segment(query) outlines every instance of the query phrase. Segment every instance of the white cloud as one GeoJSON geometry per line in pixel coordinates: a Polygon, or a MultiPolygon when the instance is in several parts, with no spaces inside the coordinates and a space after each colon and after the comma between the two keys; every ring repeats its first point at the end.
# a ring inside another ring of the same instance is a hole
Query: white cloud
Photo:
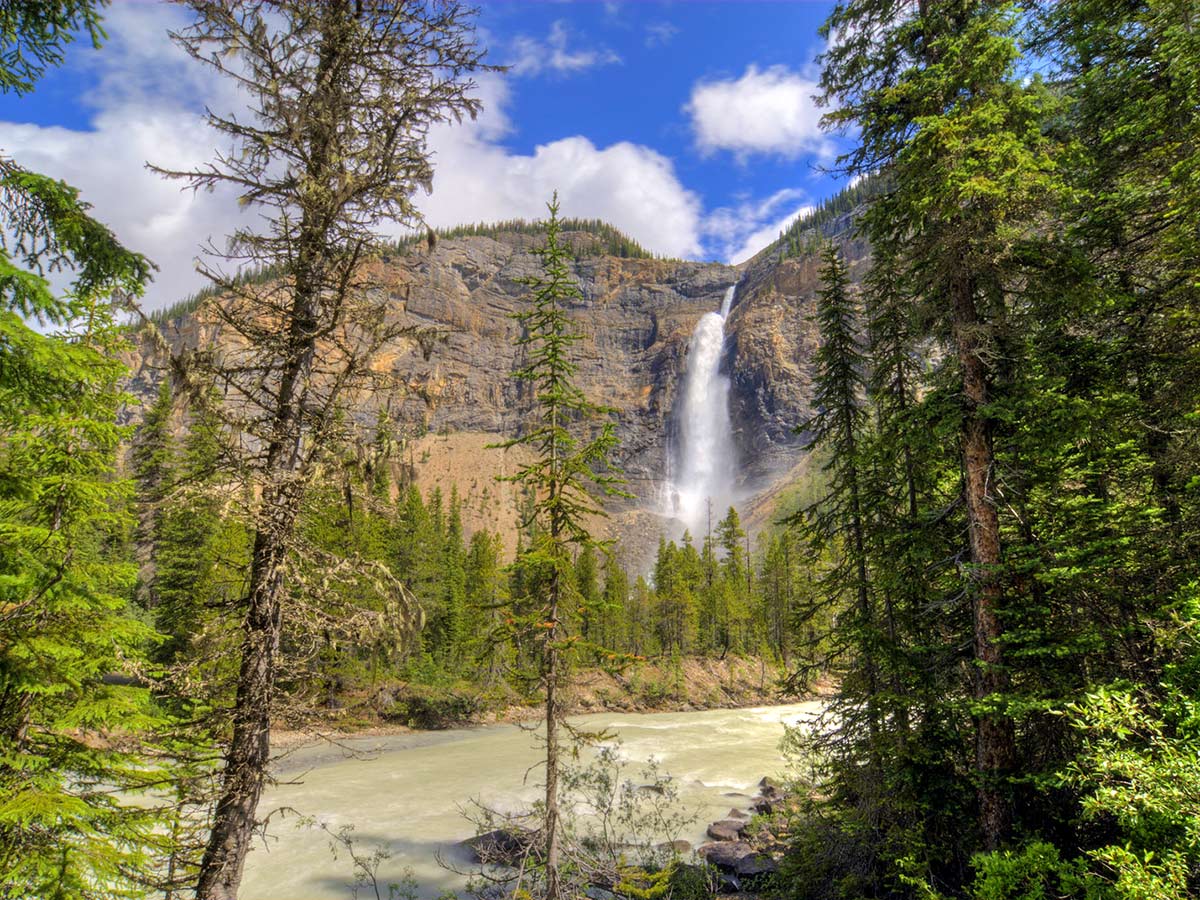
{"type": "Polygon", "coordinates": [[[706,219],[703,228],[723,259],[735,265],[750,258],[777,239],[780,233],[798,217],[812,211],[812,205],[800,203],[807,195],[802,191],[797,189],[783,189],[760,201],[746,200],[734,207],[724,207],[713,210],[706,219]],[[782,217],[779,210],[789,210],[782,217]]]}
{"type": "MultiPolygon", "coordinates": [[[[0,150],[30,169],[61,178],[78,187],[100,220],[108,223],[125,245],[150,257],[161,269],[146,295],[147,308],[163,307],[206,284],[195,270],[194,260],[206,240],[221,242],[240,216],[233,192],[194,193],[145,169],[147,159],[167,168],[188,169],[207,161],[224,141],[207,127],[199,111],[205,101],[218,111],[244,108],[244,101],[166,41],[165,29],[179,25],[176,9],[163,5],[117,4],[106,21],[111,41],[97,57],[89,99],[96,111],[87,130],[0,122],[0,150]]],[[[433,129],[429,141],[436,158],[433,195],[416,198],[422,211],[435,226],[519,217],[542,218],[546,199],[558,188],[564,215],[607,219],[653,251],[674,256],[693,256],[702,253],[703,214],[699,198],[680,183],[671,161],[650,148],[624,141],[600,148],[583,136],[570,136],[538,146],[531,155],[514,154],[499,143],[513,128],[505,113],[510,82],[493,74],[477,79],[485,110],[476,121],[433,129]]]]}
{"type": "Polygon", "coordinates": [[[569,46],[571,37],[568,27],[562,19],[552,24],[548,37],[543,41],[527,36],[515,38],[513,49],[514,57],[509,67],[513,75],[536,75],[548,70],[560,74],[569,74],[600,66],[621,63],[621,57],[608,48],[573,48],[569,46]]]}
{"type": "Polygon", "coordinates": [[[647,24],[644,29],[645,33],[644,43],[646,47],[653,48],[668,45],[679,32],[679,28],[671,23],[666,21],[647,24]]]}
{"type": "Polygon", "coordinates": [[[482,81],[487,118],[460,126],[447,126],[430,135],[436,169],[433,194],[418,203],[432,225],[440,226],[515,217],[540,218],[545,215],[545,203],[557,188],[564,216],[604,219],[631,235],[650,250],[672,256],[692,256],[701,253],[702,210],[699,198],[680,183],[670,160],[649,148],[623,141],[601,149],[583,136],[567,137],[536,147],[532,155],[513,154],[495,143],[507,127],[502,113],[507,87],[496,79],[482,81]]]}
{"type": "Polygon", "coordinates": [[[794,72],[780,65],[761,70],[752,64],[740,79],[699,82],[694,86],[689,103],[683,108],[690,116],[697,146],[704,154],[726,149],[743,158],[754,153],[770,154],[790,158],[812,153],[828,157],[833,148],[820,129],[821,112],[812,97],[820,90],[815,80],[794,72]]]}
{"type": "Polygon", "coordinates": [[[0,150],[28,169],[60,178],[80,189],[83,199],[93,205],[93,215],[110,226],[126,246],[146,255],[161,268],[145,297],[149,306],[163,306],[206,284],[193,266],[201,243],[211,236],[219,240],[238,213],[232,192],[198,193],[181,190],[181,182],[169,182],[145,168],[147,160],[171,169],[189,169],[212,157],[218,139],[195,110],[201,96],[215,103],[227,103],[237,94],[215,80],[166,39],[166,29],[182,24],[177,10],[164,5],[117,5],[106,13],[105,27],[111,37],[104,50],[87,63],[94,83],[84,99],[97,110],[87,131],[4,122],[0,127],[0,150]]]}

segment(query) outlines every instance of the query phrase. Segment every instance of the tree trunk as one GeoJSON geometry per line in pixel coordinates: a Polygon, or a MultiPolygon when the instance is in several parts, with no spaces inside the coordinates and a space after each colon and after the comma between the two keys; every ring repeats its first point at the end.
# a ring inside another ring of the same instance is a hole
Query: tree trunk
{"type": "Polygon", "coordinates": [[[233,735],[226,758],[221,790],[208,843],[202,859],[196,893],[197,900],[236,900],[245,862],[256,823],[256,811],[265,780],[269,756],[270,704],[275,674],[275,656],[280,640],[282,575],[280,567],[284,554],[284,543],[273,530],[260,528],[256,535],[241,660],[233,719],[233,735]]]}
{"type": "MultiPolygon", "coordinates": [[[[964,404],[961,435],[965,502],[968,520],[974,628],[975,698],[979,701],[1005,692],[1010,684],[1000,643],[1003,629],[998,613],[1003,601],[1003,588],[999,568],[1003,557],[998,516],[991,492],[994,464],[991,422],[979,411],[988,401],[987,372],[982,356],[982,327],[975,304],[973,281],[969,278],[956,281],[951,288],[953,295],[953,334],[961,370],[964,404]]],[[[976,716],[976,766],[979,777],[980,825],[987,849],[996,849],[1009,834],[1012,823],[1011,803],[1003,782],[1016,757],[1014,724],[1009,716],[998,712],[976,716]]]]}
{"type": "Polygon", "coordinates": [[[560,857],[558,791],[558,714],[556,690],[558,676],[557,641],[557,628],[559,579],[557,570],[551,583],[551,602],[549,612],[545,666],[546,688],[546,750],[545,819],[546,841],[546,900],[557,900],[561,895],[559,872],[560,857]]]}

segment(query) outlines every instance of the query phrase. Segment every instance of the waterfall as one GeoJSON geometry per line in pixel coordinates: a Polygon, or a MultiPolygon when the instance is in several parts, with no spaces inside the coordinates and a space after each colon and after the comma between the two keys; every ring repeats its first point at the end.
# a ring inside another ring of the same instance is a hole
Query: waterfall
{"type": "Polygon", "coordinates": [[[734,457],[729,410],[730,380],[719,371],[725,344],[724,326],[734,298],[736,284],[726,290],[719,312],[707,312],[699,321],[689,341],[686,378],[680,410],[677,459],[668,480],[669,514],[676,518],[698,538],[707,528],[708,503],[711,499],[714,521],[722,517],[733,495],[734,457]]]}

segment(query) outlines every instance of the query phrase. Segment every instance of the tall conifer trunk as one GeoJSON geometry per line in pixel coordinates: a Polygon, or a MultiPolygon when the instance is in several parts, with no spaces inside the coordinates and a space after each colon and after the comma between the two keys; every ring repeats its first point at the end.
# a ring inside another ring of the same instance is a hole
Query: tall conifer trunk
{"type": "MultiPolygon", "coordinates": [[[[982,357],[981,323],[975,303],[973,279],[963,277],[951,283],[953,337],[961,371],[963,402],[961,433],[962,464],[971,566],[971,597],[973,608],[975,673],[975,697],[977,701],[1005,692],[1010,684],[1001,643],[1003,628],[999,613],[1004,599],[999,567],[1003,558],[999,522],[992,490],[994,471],[992,427],[982,409],[988,401],[987,369],[982,357]]],[[[1001,781],[1015,762],[1014,726],[1010,717],[999,712],[977,715],[976,765],[979,776],[980,824],[988,850],[997,848],[1009,833],[1012,822],[1011,805],[1001,781]]]]}

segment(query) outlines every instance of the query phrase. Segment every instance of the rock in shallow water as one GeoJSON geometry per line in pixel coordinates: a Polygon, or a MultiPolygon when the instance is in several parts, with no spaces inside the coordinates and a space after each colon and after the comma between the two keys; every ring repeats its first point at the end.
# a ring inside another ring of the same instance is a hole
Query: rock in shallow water
{"type": "Polygon", "coordinates": [[[715,841],[727,842],[740,840],[747,824],[745,820],[735,819],[726,819],[709,824],[706,834],[715,841]]]}

